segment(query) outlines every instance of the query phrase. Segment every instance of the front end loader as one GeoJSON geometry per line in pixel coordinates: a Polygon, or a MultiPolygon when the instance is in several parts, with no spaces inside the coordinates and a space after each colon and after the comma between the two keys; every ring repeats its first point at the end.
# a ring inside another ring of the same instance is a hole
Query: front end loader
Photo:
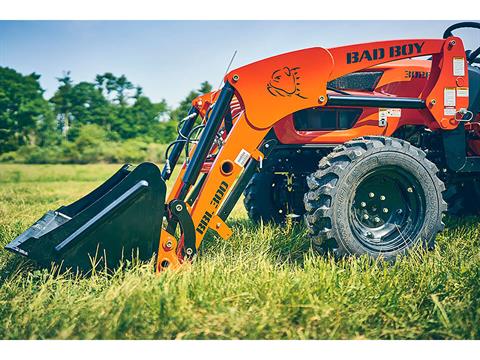
{"type": "MultiPolygon", "coordinates": [[[[480,24],[469,22],[452,25],[440,39],[408,39],[366,43],[327,49],[319,47],[290,52],[252,63],[229,72],[221,89],[194,99],[189,115],[181,122],[177,139],[168,147],[166,163],[161,172],[154,164],[144,163],[134,168],[125,165],[103,185],[75,203],[47,213],[30,228],[7,245],[7,249],[32,259],[47,267],[52,261],[73,268],[88,269],[99,264],[114,268],[124,259],[136,256],[143,260],[156,255],[156,271],[175,268],[195,257],[207,231],[212,230],[226,240],[233,232],[225,222],[243,192],[250,217],[255,220],[284,222],[287,216],[304,218],[317,249],[334,251],[338,255],[366,255],[394,259],[418,244],[431,249],[437,233],[443,229],[442,217],[447,209],[445,198],[450,186],[475,181],[480,170],[480,71],[478,67],[480,48],[466,52],[461,39],[451,33],[463,27],[480,29],[480,24]],[[178,165],[182,151],[187,156],[167,197],[165,183],[178,165]]],[[[474,196],[473,189],[466,196],[474,196]]]]}

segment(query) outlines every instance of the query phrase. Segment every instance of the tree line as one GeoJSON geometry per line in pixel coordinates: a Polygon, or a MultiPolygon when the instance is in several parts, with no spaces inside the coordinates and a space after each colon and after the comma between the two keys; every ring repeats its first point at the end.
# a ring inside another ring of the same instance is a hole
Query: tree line
{"type": "Polygon", "coordinates": [[[160,162],[165,145],[176,137],[176,128],[179,120],[186,116],[192,100],[198,95],[211,91],[212,87],[208,82],[203,82],[197,90],[193,90],[183,99],[178,107],[172,108],[163,100],[155,103],[143,93],[143,89],[129,81],[125,75],[118,76],[109,72],[97,75],[92,82],[83,81],[75,83],[70,72],[66,72],[58,79],[58,87],[52,97],[47,99],[39,82],[40,76],[35,73],[24,75],[8,67],[0,67],[0,161],[36,163],[83,163],[100,161],[113,162],[152,160],[160,162]]]}

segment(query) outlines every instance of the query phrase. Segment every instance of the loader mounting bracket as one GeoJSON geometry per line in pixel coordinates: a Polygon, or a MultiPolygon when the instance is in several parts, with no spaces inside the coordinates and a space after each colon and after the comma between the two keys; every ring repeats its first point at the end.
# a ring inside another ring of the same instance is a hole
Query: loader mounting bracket
{"type": "Polygon", "coordinates": [[[467,144],[464,124],[461,122],[455,130],[442,131],[442,135],[445,157],[447,167],[454,172],[480,172],[480,156],[467,156],[466,145],[467,144]]]}
{"type": "Polygon", "coordinates": [[[188,210],[187,205],[184,201],[176,199],[170,202],[169,209],[174,221],[179,223],[183,236],[184,241],[183,243],[182,254],[184,258],[190,258],[195,255],[197,251],[196,246],[196,241],[195,230],[193,222],[188,210]]]}

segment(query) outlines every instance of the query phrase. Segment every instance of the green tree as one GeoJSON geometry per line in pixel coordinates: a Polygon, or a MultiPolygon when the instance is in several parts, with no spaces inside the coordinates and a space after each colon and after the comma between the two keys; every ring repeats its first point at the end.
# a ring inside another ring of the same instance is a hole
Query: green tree
{"type": "Polygon", "coordinates": [[[43,97],[44,90],[40,86],[39,81],[40,75],[33,73],[29,75],[23,75],[14,70],[7,67],[0,67],[0,152],[4,152],[17,150],[20,146],[25,145],[47,144],[54,141],[55,123],[51,109],[48,103],[43,97]]]}
{"type": "Polygon", "coordinates": [[[73,82],[70,76],[70,71],[68,71],[63,74],[64,75],[56,80],[60,83],[60,85],[54,95],[49,101],[54,105],[54,109],[57,117],[57,120],[62,132],[62,134],[66,139],[68,131],[70,127],[71,117],[71,108],[72,106],[71,101],[72,97],[71,92],[72,92],[73,82]]]}
{"type": "Polygon", "coordinates": [[[117,102],[117,104],[123,107],[127,105],[128,101],[136,96],[142,92],[141,88],[135,86],[127,79],[125,75],[122,75],[118,77],[109,72],[96,76],[95,80],[96,86],[108,95],[106,96],[113,96],[113,100],[117,102]],[[133,89],[136,92],[132,92],[133,89]]]}
{"type": "Polygon", "coordinates": [[[77,136],[81,126],[89,124],[95,124],[101,127],[107,131],[111,131],[112,125],[116,123],[115,110],[112,104],[105,98],[100,90],[93,83],[85,82],[80,82],[72,87],[69,95],[70,101],[71,127],[70,125],[69,138],[73,139],[77,136]]]}
{"type": "Polygon", "coordinates": [[[139,137],[149,138],[155,141],[159,141],[161,138],[157,132],[159,121],[169,110],[165,100],[158,103],[153,103],[147,96],[140,95],[132,106],[118,109],[117,115],[118,113],[117,122],[113,130],[117,132],[122,139],[129,139],[139,137]]]}

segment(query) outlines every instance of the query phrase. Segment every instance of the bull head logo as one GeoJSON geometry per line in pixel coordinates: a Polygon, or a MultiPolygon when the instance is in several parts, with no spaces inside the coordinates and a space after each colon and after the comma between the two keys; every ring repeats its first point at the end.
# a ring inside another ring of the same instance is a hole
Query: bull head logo
{"type": "Polygon", "coordinates": [[[288,67],[284,67],[273,72],[270,80],[267,85],[267,89],[271,95],[276,96],[288,97],[293,96],[297,96],[303,99],[307,99],[299,93],[302,91],[299,89],[300,84],[299,80],[300,78],[297,71],[301,68],[297,67],[292,68],[288,67]]]}

